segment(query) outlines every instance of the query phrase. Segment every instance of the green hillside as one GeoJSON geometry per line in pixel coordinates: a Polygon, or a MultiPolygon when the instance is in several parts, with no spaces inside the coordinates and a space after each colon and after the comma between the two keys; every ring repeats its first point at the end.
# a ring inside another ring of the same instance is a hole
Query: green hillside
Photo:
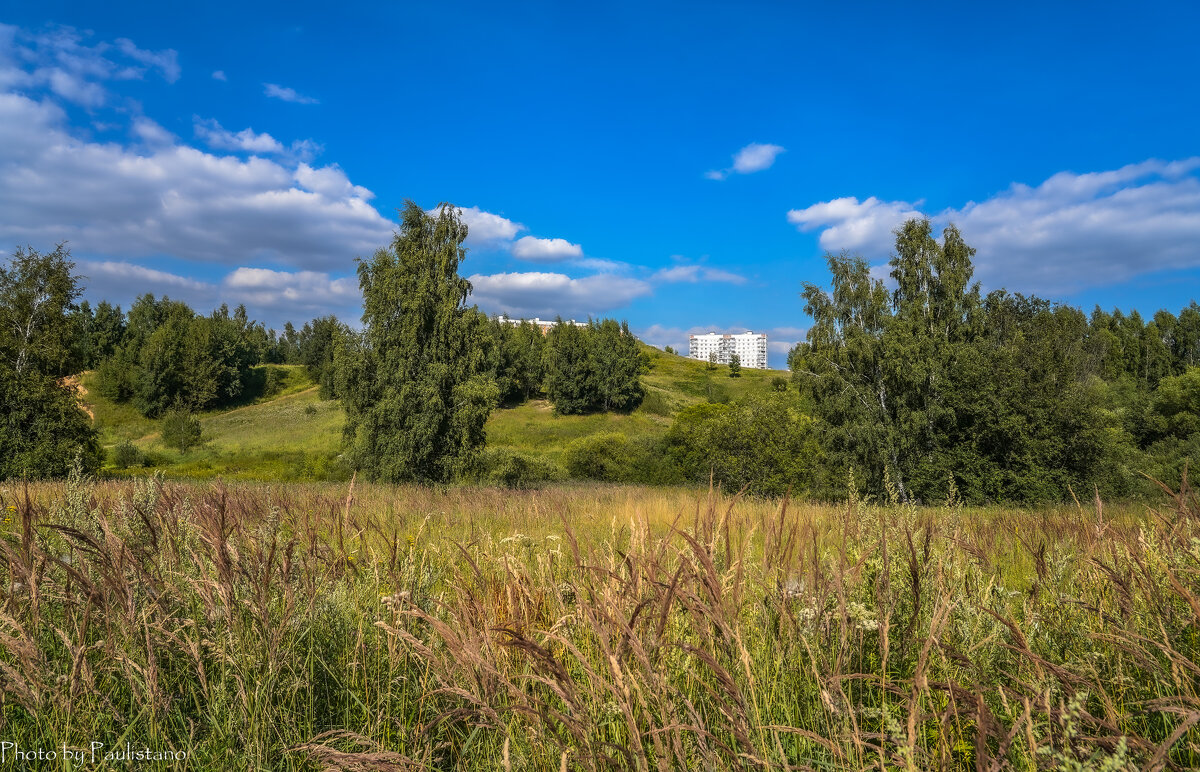
{"type": "MultiPolygon", "coordinates": [[[[201,414],[204,444],[183,454],[164,446],[159,437],[160,421],[142,417],[132,406],[112,403],[96,392],[93,373],[84,374],[82,401],[93,416],[110,459],[104,470],[111,474],[143,474],[158,469],[173,477],[248,479],[275,481],[340,478],[347,474],[338,462],[344,414],[337,401],[320,400],[317,389],[300,366],[270,365],[256,368],[256,397],[233,409],[201,414]],[[130,441],[144,456],[147,464],[122,470],[113,467],[111,450],[122,441],[130,441]],[[267,368],[276,370],[277,391],[269,396],[261,396],[267,368]]],[[[487,425],[488,447],[508,449],[558,462],[566,445],[578,438],[602,432],[620,432],[631,438],[659,436],[667,430],[675,413],[689,405],[707,401],[727,401],[752,391],[766,390],[780,372],[743,369],[741,378],[730,378],[726,366],[710,370],[708,365],[646,346],[652,368],[642,379],[648,393],[641,407],[627,414],[605,413],[580,416],[555,416],[548,401],[536,400],[494,411],[487,425]]]]}

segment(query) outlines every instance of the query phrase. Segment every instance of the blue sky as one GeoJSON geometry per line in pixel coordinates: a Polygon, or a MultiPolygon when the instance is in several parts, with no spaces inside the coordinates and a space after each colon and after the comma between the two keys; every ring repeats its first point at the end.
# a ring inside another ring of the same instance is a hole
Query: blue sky
{"type": "Polygon", "coordinates": [[[48,249],[67,239],[93,297],[125,302],[145,291],[186,299],[199,309],[241,301],[270,325],[332,312],[352,321],[359,312],[353,259],[385,244],[406,197],[430,209],[443,200],[461,207],[473,230],[464,266],[484,309],[526,315],[617,315],[655,345],[685,345],[689,329],[767,331],[775,367],[808,325],[798,294],[802,281],[827,282],[823,253],[845,248],[886,263],[892,228],[914,213],[957,224],[978,252],[976,274],[987,289],[1005,287],[1079,305],[1177,311],[1200,294],[1200,12],[1195,4],[1021,4],[986,10],[971,4],[614,3],[589,8],[578,4],[205,4],[181,10],[164,3],[3,3],[0,11],[0,244],[48,249]]]}

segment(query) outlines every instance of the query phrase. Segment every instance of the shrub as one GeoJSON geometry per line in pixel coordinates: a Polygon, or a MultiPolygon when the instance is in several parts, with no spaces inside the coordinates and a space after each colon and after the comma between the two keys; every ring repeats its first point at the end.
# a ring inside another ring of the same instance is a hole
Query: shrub
{"type": "Polygon", "coordinates": [[[668,416],[671,412],[671,408],[665,394],[661,390],[655,389],[647,390],[640,405],[639,409],[647,413],[654,415],[668,416]]]}
{"type": "Polygon", "coordinates": [[[620,433],[611,432],[594,435],[576,440],[569,444],[564,453],[564,465],[572,477],[613,482],[625,480],[630,476],[631,470],[630,465],[629,442],[625,435],[620,433]]]}
{"type": "Polygon", "coordinates": [[[120,469],[125,469],[131,466],[141,466],[145,465],[145,458],[142,452],[128,440],[124,440],[115,446],[112,452],[112,459],[114,466],[120,469]]]}
{"type": "Polygon", "coordinates": [[[752,493],[771,496],[783,495],[790,489],[796,494],[811,487],[819,453],[812,419],[800,411],[800,402],[793,395],[773,393],[728,404],[702,404],[687,408],[679,413],[665,437],[667,453],[687,477],[698,482],[708,481],[710,471],[714,480],[732,492],[745,487],[752,493]]]}
{"type": "Polygon", "coordinates": [[[540,484],[564,479],[567,475],[561,466],[541,458],[527,456],[507,449],[498,448],[485,450],[479,457],[479,478],[482,483],[517,489],[536,487],[540,484]]]}
{"type": "Polygon", "coordinates": [[[312,404],[308,404],[304,409],[305,416],[314,416],[318,411],[316,406],[312,404]]]}
{"type": "Polygon", "coordinates": [[[184,453],[201,442],[202,438],[202,431],[200,423],[194,416],[187,412],[175,409],[170,411],[164,416],[161,435],[163,443],[184,453]]]}

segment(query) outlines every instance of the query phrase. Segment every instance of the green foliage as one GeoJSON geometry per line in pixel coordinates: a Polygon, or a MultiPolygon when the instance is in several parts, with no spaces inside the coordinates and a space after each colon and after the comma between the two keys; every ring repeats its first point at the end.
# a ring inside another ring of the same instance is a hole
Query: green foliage
{"type": "Polygon", "coordinates": [[[456,270],[466,251],[460,246],[468,233],[456,209],[444,204],[434,217],[410,200],[403,211],[400,228],[390,248],[377,251],[371,260],[359,264],[360,284],[364,299],[364,330],[361,344],[345,354],[338,374],[345,379],[346,439],[352,464],[370,478],[388,482],[407,480],[446,482],[468,470],[484,441],[484,424],[498,399],[498,388],[486,374],[477,334],[478,311],[464,306],[472,287],[456,270]]]}
{"type": "Polygon", "coordinates": [[[569,444],[563,454],[564,465],[572,477],[610,482],[620,482],[628,479],[631,475],[630,443],[624,434],[613,432],[584,437],[569,444]]]}
{"type": "Polygon", "coordinates": [[[806,415],[796,395],[772,393],[766,395],[744,398],[733,403],[695,405],[680,412],[665,437],[666,452],[686,477],[697,482],[706,482],[711,472],[712,480],[732,492],[746,487],[754,494],[777,496],[791,490],[795,495],[810,490],[815,479],[820,456],[813,419],[806,415]]]}
{"type": "Polygon", "coordinates": [[[266,334],[261,325],[248,320],[244,307],[239,306],[231,315],[227,306],[222,306],[207,317],[199,316],[185,304],[147,294],[139,298],[129,310],[122,333],[118,320],[120,308],[104,310],[106,330],[101,337],[100,311],[94,323],[98,343],[92,350],[111,353],[98,364],[98,389],[107,397],[116,401],[131,401],[144,416],[156,417],[177,404],[189,410],[205,410],[235,403],[246,394],[250,369],[266,355],[266,334]]]}
{"type": "Polygon", "coordinates": [[[298,334],[293,331],[295,351],[294,355],[305,367],[310,378],[320,386],[320,394],[323,399],[331,399],[339,395],[336,384],[338,377],[334,361],[339,347],[346,344],[346,339],[352,335],[348,327],[331,315],[317,318],[305,324],[298,334]]]}
{"type": "Polygon", "coordinates": [[[740,356],[735,353],[730,355],[729,368],[729,377],[736,378],[741,376],[741,367],[740,356]]]}
{"type": "Polygon", "coordinates": [[[87,415],[79,408],[74,387],[62,380],[79,365],[75,336],[79,328],[71,316],[80,292],[68,251],[60,244],[53,252],[42,254],[32,249],[17,249],[6,267],[0,268],[0,479],[22,476],[39,478],[65,476],[77,458],[86,472],[98,468],[100,457],[99,445],[87,415]]]}
{"type": "Polygon", "coordinates": [[[546,346],[546,392],[557,413],[563,415],[580,414],[603,410],[627,411],[636,408],[646,393],[639,379],[649,365],[627,324],[608,319],[581,327],[559,321],[549,334],[546,346]]]}
{"type": "Polygon", "coordinates": [[[832,493],[851,468],[872,492],[883,494],[885,475],[892,481],[901,499],[944,500],[951,480],[968,501],[1063,499],[1071,486],[1084,489],[1103,480],[1111,461],[1104,447],[1112,426],[1087,379],[1091,356],[1084,345],[1089,323],[1078,311],[999,290],[983,298],[971,281],[973,252],[953,226],[944,230],[942,244],[933,238],[929,221],[911,220],[898,230],[891,272],[898,288],[891,294],[871,275],[864,259],[845,255],[827,257],[833,278],[833,294],[806,283],[803,295],[814,322],[806,339],[788,357],[798,387],[813,400],[825,448],[833,463],[824,488],[832,493]]]}
{"type": "Polygon", "coordinates": [[[167,412],[163,418],[161,435],[163,443],[183,453],[200,444],[202,437],[202,428],[198,419],[186,411],[175,409],[167,412]]]}
{"type": "Polygon", "coordinates": [[[566,472],[559,466],[543,458],[523,454],[507,449],[498,448],[485,450],[479,455],[480,482],[515,489],[534,488],[546,483],[566,479],[566,472]]]}
{"type": "Polygon", "coordinates": [[[786,392],[788,389],[788,380],[781,376],[774,376],[771,380],[771,390],[778,392],[786,392]]]}
{"type": "Polygon", "coordinates": [[[119,469],[125,469],[132,466],[143,466],[146,460],[144,454],[132,443],[127,440],[123,440],[114,447],[112,453],[112,461],[114,466],[119,469]]]}

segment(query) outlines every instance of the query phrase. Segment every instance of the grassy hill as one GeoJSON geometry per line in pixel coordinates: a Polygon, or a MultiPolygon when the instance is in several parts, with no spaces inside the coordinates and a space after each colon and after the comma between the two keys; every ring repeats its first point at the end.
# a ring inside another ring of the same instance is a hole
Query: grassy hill
{"type": "MultiPolygon", "coordinates": [[[[159,435],[161,421],[142,417],[131,405],[115,404],[95,392],[94,373],[84,374],[82,401],[93,415],[104,447],[109,450],[128,440],[144,454],[148,465],[120,471],[109,464],[105,471],[115,474],[142,474],[158,469],[173,477],[246,479],[276,481],[337,479],[346,473],[336,459],[340,451],[344,414],[338,402],[319,399],[318,390],[300,367],[274,365],[256,368],[253,395],[237,408],[201,414],[204,444],[183,454],[164,446],[159,435]],[[267,367],[276,369],[277,390],[268,396],[261,393],[267,367]]],[[[536,400],[496,410],[487,424],[488,447],[505,448],[558,462],[565,447],[574,439],[602,432],[621,432],[632,438],[659,436],[667,430],[675,413],[686,406],[706,401],[727,401],[753,391],[764,391],[781,372],[743,369],[741,378],[729,378],[726,366],[710,370],[706,364],[644,346],[652,367],[642,379],[648,393],[641,407],[627,414],[605,413],[582,416],[555,416],[548,401],[536,400]]]]}

